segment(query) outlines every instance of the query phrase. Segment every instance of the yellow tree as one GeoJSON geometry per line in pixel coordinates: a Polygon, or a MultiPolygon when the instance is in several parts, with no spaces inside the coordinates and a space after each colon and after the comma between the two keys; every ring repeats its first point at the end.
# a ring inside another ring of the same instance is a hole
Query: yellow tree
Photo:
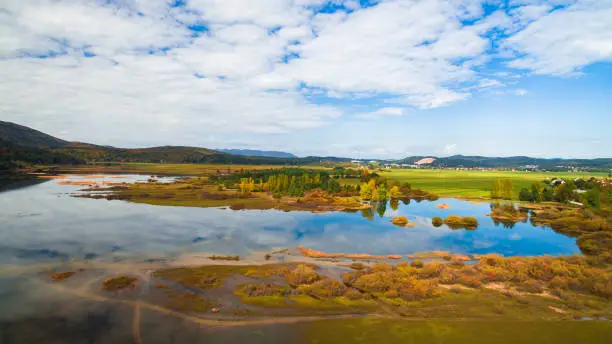
{"type": "Polygon", "coordinates": [[[253,190],[255,185],[254,180],[251,178],[241,178],[241,180],[239,186],[240,190],[243,195],[250,195],[250,194],[253,190]]]}
{"type": "Polygon", "coordinates": [[[401,193],[400,188],[396,185],[390,189],[389,194],[391,199],[397,199],[402,198],[403,194],[401,193]]]}
{"type": "Polygon", "coordinates": [[[360,192],[360,196],[363,201],[371,201],[373,197],[374,193],[370,185],[365,183],[361,186],[360,192]]]}

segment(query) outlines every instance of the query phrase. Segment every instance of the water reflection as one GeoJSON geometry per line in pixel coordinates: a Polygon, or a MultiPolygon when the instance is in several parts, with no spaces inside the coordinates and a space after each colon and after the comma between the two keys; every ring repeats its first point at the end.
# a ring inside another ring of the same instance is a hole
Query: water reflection
{"type": "MultiPolygon", "coordinates": [[[[446,250],[461,253],[483,253],[496,252],[506,255],[579,254],[574,239],[556,233],[552,230],[537,228],[525,221],[514,224],[496,222],[486,215],[491,211],[488,203],[475,204],[455,199],[443,199],[432,202],[407,200],[375,203],[372,209],[361,210],[357,213],[339,212],[320,214],[266,210],[234,211],[227,209],[167,207],[113,201],[75,198],[69,196],[84,186],[60,185],[55,179],[40,184],[0,193],[0,263],[25,263],[82,259],[113,261],[127,259],[166,259],[188,252],[208,252],[242,255],[252,251],[265,251],[273,249],[301,245],[328,252],[352,252],[378,254],[405,254],[435,250],[446,250]],[[446,217],[450,215],[477,217],[481,225],[476,231],[452,230],[445,226],[437,228],[431,225],[431,218],[435,216],[446,217]],[[413,228],[398,228],[389,222],[392,216],[404,216],[417,225],[413,228]],[[440,203],[448,204],[450,209],[437,209],[440,203]]],[[[149,176],[125,176],[126,179],[108,178],[104,180],[123,181],[146,180],[149,176]]]]}

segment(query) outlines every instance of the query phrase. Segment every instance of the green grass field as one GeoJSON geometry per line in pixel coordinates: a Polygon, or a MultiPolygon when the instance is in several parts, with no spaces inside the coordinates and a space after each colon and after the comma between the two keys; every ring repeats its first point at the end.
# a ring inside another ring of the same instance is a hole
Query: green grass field
{"type": "MultiPolygon", "coordinates": [[[[489,198],[493,181],[497,179],[508,179],[513,180],[514,198],[518,198],[518,194],[521,188],[529,188],[532,183],[555,177],[575,178],[579,177],[584,178],[594,177],[601,178],[606,177],[607,173],[599,172],[586,173],[552,172],[521,172],[499,171],[466,171],[417,169],[389,169],[378,173],[391,181],[408,182],[414,187],[443,196],[469,198],[489,198]]],[[[205,164],[164,164],[142,163],[125,163],[124,164],[69,166],[61,166],[60,171],[64,173],[146,173],[162,175],[191,176],[213,175],[219,170],[225,174],[228,170],[233,173],[238,172],[242,169],[247,170],[282,168],[287,166],[275,165],[227,165],[205,164]]],[[[355,184],[360,183],[359,179],[342,179],[341,184],[355,184]]],[[[308,169],[327,169],[321,166],[299,166],[308,169]]]]}
{"type": "MultiPolygon", "coordinates": [[[[537,172],[484,171],[467,171],[411,169],[391,169],[384,172],[377,172],[382,176],[386,177],[391,181],[407,182],[411,184],[413,188],[417,188],[443,196],[455,197],[474,198],[489,197],[493,182],[497,179],[509,179],[513,181],[514,197],[518,199],[518,194],[521,188],[529,188],[533,182],[541,181],[555,177],[575,178],[606,177],[606,173],[537,172]]],[[[358,183],[357,179],[345,180],[346,183],[358,183]]]]}

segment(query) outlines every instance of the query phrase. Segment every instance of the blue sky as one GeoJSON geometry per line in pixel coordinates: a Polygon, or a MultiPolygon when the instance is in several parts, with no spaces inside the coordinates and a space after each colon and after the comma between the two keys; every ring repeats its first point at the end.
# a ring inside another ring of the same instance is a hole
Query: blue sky
{"type": "Polygon", "coordinates": [[[283,150],[300,155],[328,155],[367,158],[399,158],[410,155],[450,155],[457,154],[499,156],[525,155],[541,157],[612,157],[612,0],[384,0],[380,1],[324,0],[7,0],[0,7],[0,118],[30,126],[65,139],[125,147],[172,145],[283,150]]]}

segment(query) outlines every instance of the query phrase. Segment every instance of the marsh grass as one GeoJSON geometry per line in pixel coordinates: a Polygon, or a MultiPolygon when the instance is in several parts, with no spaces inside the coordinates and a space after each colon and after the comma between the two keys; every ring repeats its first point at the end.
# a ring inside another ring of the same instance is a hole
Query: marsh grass
{"type": "Polygon", "coordinates": [[[53,282],[57,282],[65,280],[71,277],[77,273],[73,271],[67,271],[65,272],[61,272],[51,273],[51,279],[53,282]]]}
{"type": "Polygon", "coordinates": [[[118,291],[126,289],[132,289],[136,286],[137,278],[129,276],[119,276],[105,279],[102,284],[102,289],[109,292],[118,291]]]}
{"type": "Polygon", "coordinates": [[[463,217],[452,215],[444,219],[444,224],[446,224],[449,228],[454,229],[462,229],[473,230],[477,228],[479,224],[478,220],[476,218],[467,216],[463,217]]]}

